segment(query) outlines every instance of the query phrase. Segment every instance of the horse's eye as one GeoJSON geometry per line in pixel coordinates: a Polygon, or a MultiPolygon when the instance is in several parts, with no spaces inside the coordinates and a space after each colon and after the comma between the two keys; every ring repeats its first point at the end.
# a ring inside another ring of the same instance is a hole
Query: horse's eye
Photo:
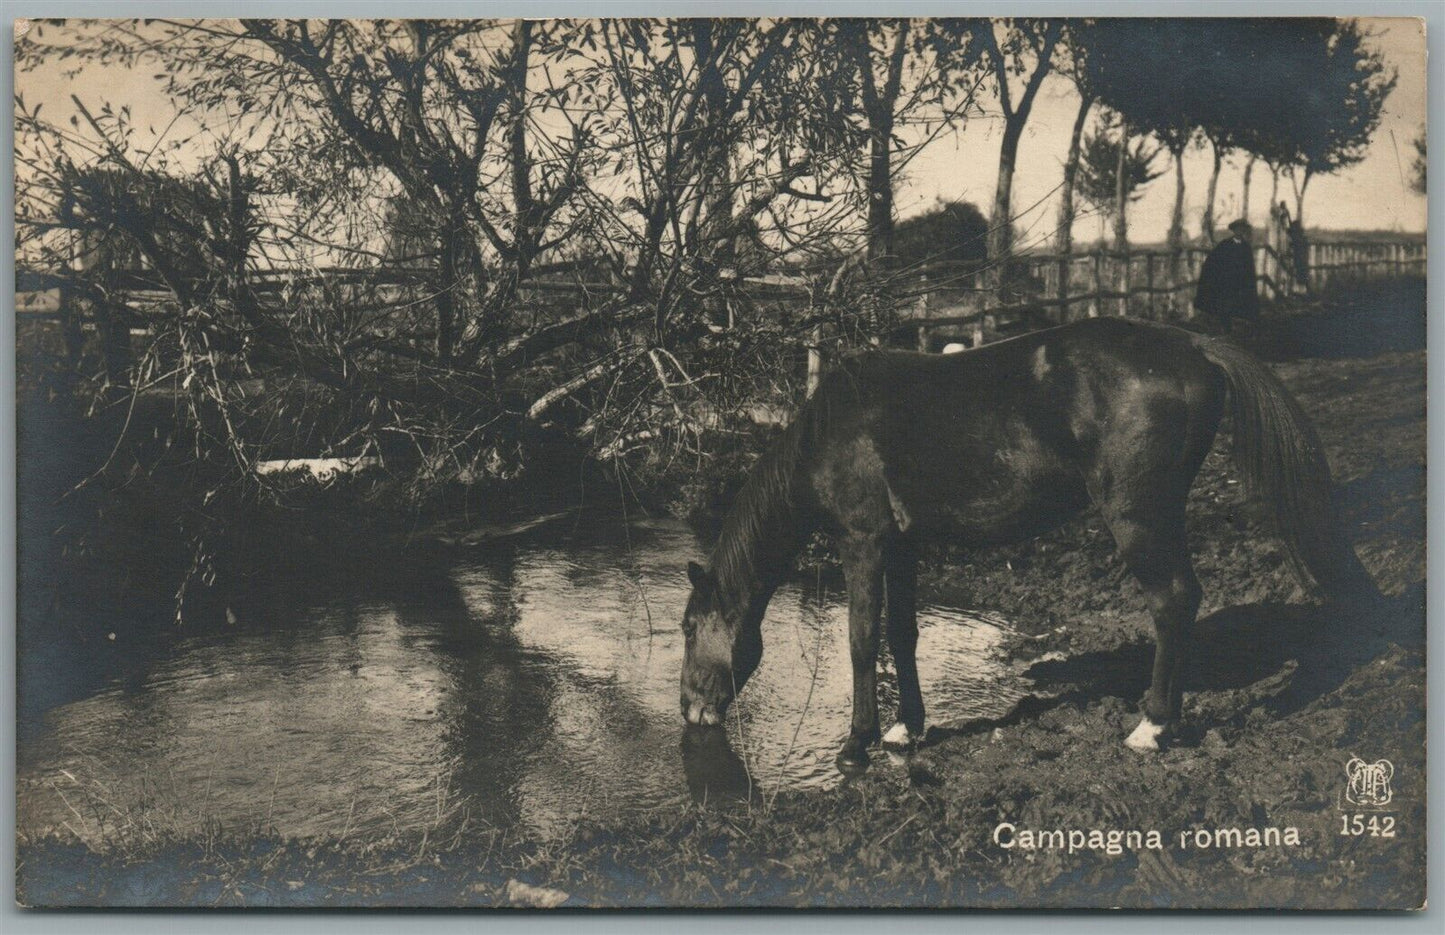
{"type": "Polygon", "coordinates": [[[695,622],[689,617],[684,617],[681,626],[684,635],[691,637],[694,633],[696,628],[695,622]]]}

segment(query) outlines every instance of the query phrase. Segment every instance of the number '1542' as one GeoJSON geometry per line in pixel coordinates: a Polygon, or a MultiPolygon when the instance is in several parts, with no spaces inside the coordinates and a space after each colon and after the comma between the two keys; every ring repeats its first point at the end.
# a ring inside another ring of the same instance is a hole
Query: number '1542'
{"type": "Polygon", "coordinates": [[[1341,815],[1340,835],[1345,836],[1364,836],[1390,838],[1396,837],[1395,817],[1391,815],[1369,815],[1356,813],[1341,815]]]}

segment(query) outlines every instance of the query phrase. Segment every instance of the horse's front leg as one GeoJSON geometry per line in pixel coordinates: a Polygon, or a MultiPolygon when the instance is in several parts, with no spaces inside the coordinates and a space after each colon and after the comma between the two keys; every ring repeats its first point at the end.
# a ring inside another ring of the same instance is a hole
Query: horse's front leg
{"type": "Polygon", "coordinates": [[[916,604],[917,559],[912,544],[906,541],[894,541],[887,551],[885,576],[887,635],[896,670],[899,696],[898,720],[881,739],[885,747],[907,748],[922,738],[924,731],[924,708],[917,669],[916,650],[918,639],[916,604]]]}
{"type": "Polygon", "coordinates": [[[868,761],[867,748],[880,739],[876,692],[876,674],[880,611],[883,588],[884,559],[881,541],[874,538],[850,537],[842,542],[840,550],[849,594],[850,649],[853,672],[852,724],[849,737],[837,757],[838,766],[845,771],[865,768],[868,761]]]}

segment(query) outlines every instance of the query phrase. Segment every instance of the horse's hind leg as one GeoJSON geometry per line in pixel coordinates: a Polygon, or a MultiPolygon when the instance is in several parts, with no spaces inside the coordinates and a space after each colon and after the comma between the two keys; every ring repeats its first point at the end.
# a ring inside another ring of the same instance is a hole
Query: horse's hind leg
{"type": "Polygon", "coordinates": [[[918,635],[916,608],[917,561],[911,542],[901,541],[891,543],[887,553],[885,572],[887,635],[897,674],[899,697],[898,721],[883,737],[884,746],[902,747],[922,738],[924,730],[924,708],[919,681],[916,658],[918,635]]]}
{"type": "Polygon", "coordinates": [[[1168,726],[1180,717],[1182,697],[1181,669],[1186,646],[1202,595],[1187,549],[1183,497],[1165,507],[1156,500],[1149,509],[1111,509],[1105,504],[1103,511],[1123,560],[1142,587],[1155,624],[1156,646],[1151,683],[1145,698],[1144,717],[1125,743],[1139,751],[1156,751],[1168,726]]]}

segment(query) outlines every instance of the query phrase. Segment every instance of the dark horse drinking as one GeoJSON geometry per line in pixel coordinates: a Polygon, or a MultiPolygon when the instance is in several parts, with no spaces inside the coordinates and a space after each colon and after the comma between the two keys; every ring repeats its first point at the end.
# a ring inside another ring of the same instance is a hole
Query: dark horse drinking
{"type": "Polygon", "coordinates": [[[836,542],[847,583],[854,692],[850,735],[837,759],[843,769],[863,766],[872,743],[906,745],[923,735],[924,714],[916,663],[916,553],[924,539],[947,539],[971,546],[1002,544],[1042,534],[1094,504],[1114,538],[1119,556],[1143,589],[1156,629],[1156,653],[1141,722],[1125,742],[1137,750],[1156,750],[1181,707],[1181,657],[1202,596],[1187,547],[1185,499],[1229,403],[1233,422],[1234,458],[1248,490],[1270,504],[1293,565],[1307,586],[1311,579],[1333,599],[1365,600],[1378,593],[1339,528],[1331,499],[1330,475],[1320,442],[1301,407],[1263,364],[1229,341],[1156,324],[1120,319],[1090,319],[949,356],[870,350],[849,358],[827,376],[777,443],[759,460],[732,507],[707,567],[688,565],[693,588],[685,613],[681,708],[690,724],[715,724],[762,659],[761,623],[768,601],[812,531],[825,530],[836,542]],[[880,737],[875,686],[880,613],[896,664],[899,693],[898,723],[880,737]]]}

